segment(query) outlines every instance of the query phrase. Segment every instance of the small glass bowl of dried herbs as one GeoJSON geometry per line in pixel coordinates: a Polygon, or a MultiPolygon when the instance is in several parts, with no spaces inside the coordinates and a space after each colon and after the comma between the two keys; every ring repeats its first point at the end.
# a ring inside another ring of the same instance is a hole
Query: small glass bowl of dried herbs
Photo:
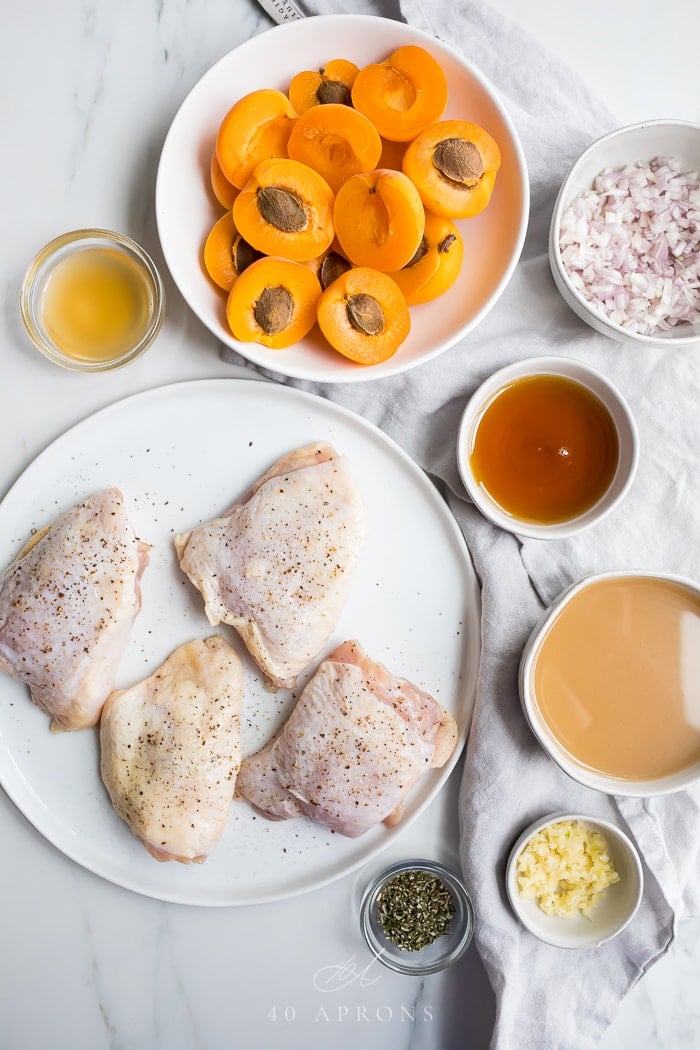
{"type": "Polygon", "coordinates": [[[426,860],[411,860],[393,864],[378,875],[366,889],[360,907],[361,927],[367,945],[379,960],[391,969],[408,974],[423,975],[439,971],[457,960],[467,948],[473,935],[474,919],[472,904],[465,886],[457,876],[440,864],[426,860]]]}

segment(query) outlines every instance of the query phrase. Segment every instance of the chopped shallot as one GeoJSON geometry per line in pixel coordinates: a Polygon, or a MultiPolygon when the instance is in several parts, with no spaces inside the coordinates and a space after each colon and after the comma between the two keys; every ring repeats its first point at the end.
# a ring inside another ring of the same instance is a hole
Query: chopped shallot
{"type": "Polygon", "coordinates": [[[594,181],[592,190],[577,194],[563,214],[559,239],[562,261],[574,287],[607,320],[637,334],[648,335],[670,330],[680,323],[700,323],[700,181],[698,173],[682,173],[677,158],[656,157],[649,164],[640,162],[620,168],[603,170],[594,181]]]}

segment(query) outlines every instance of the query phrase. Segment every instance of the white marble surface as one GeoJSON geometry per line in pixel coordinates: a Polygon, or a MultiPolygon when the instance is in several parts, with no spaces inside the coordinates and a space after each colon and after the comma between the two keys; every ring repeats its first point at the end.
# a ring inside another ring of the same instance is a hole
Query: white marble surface
{"type": "MultiPolygon", "coordinates": [[[[0,791],[0,1049],[7,1050],[227,1050],[232,1047],[343,1048],[481,1049],[488,1046],[494,1001],[474,950],[449,972],[424,982],[391,974],[371,961],[360,939],[356,915],[358,893],[378,864],[305,897],[270,905],[235,909],[188,908],[158,903],[115,887],[73,865],[42,839],[0,791]]],[[[134,236],[160,260],[153,216],[153,188],[158,154],[169,123],[185,93],[214,61],[266,23],[251,0],[130,0],[5,3],[0,52],[3,93],[3,380],[6,393],[0,418],[0,493],[44,445],[82,416],[129,393],[181,379],[235,375],[219,361],[216,343],[189,313],[170,282],[167,323],[156,345],[138,362],[118,373],[85,378],[57,369],[35,354],[21,328],[16,300],[23,270],[39,246],[66,229],[92,225],[116,228],[134,236]]],[[[589,0],[583,9],[551,0],[495,0],[495,6],[524,26],[600,87],[622,122],[669,116],[700,121],[697,87],[697,42],[700,37],[698,0],[667,0],[661,7],[629,0],[589,0]]],[[[670,952],[632,991],[603,1042],[605,1048],[692,1050],[700,1045],[700,1005],[696,991],[700,960],[700,921],[684,924],[670,952]]],[[[457,776],[383,861],[413,853],[455,861],[457,776]]]]}

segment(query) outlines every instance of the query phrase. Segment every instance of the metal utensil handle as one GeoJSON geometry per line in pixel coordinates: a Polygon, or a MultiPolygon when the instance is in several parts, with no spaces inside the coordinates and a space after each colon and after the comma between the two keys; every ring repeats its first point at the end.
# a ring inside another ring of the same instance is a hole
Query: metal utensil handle
{"type": "Polygon", "coordinates": [[[276,23],[281,24],[286,22],[300,19],[306,17],[294,0],[258,0],[258,2],[265,11],[276,23]]]}

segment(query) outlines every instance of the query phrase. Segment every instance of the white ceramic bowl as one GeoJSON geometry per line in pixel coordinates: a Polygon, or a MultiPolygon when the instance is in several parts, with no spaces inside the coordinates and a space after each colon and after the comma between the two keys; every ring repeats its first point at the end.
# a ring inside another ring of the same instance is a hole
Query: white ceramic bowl
{"type": "Polygon", "coordinates": [[[506,872],[506,891],[512,908],[520,922],[536,937],[555,947],[577,949],[598,947],[622,932],[632,920],[640,905],[643,891],[643,874],[639,854],[628,836],[610,822],[576,813],[552,813],[531,824],[518,838],[509,856],[506,872]],[[580,914],[569,918],[547,915],[535,902],[520,896],[517,884],[517,858],[531,837],[544,828],[557,822],[575,820],[592,830],[601,832],[605,838],[612,863],[620,878],[619,882],[609,887],[588,918],[580,914]]]}
{"type": "MultiPolygon", "coordinates": [[[[647,797],[671,793],[683,789],[700,780],[700,761],[668,776],[647,780],[628,780],[595,771],[575,761],[563,748],[542,717],[535,698],[534,677],[535,665],[540,648],[552,623],[565,605],[585,588],[601,580],[634,577],[650,577],[677,583],[687,588],[700,599],[700,587],[694,581],[679,575],[639,571],[607,572],[590,575],[567,588],[548,608],[525,644],[519,667],[519,691],[522,708],[529,726],[543,748],[565,773],[581,784],[608,794],[632,797],[647,797]]],[[[591,661],[596,658],[592,652],[591,661]]]]}
{"type": "Polygon", "coordinates": [[[529,191],[526,164],[517,133],[494,88],[477,69],[446,44],[398,21],[363,15],[327,15],[290,22],[254,37],[219,61],[193,88],[173,120],[162,151],[156,186],[156,216],[164,257],[181,294],[201,321],[222,342],[256,364],[288,376],[316,381],[349,382],[376,379],[410,369],[442,353],[475,327],[499,299],[515,269],[524,241],[529,207],[529,191]],[[222,211],[210,194],[208,170],[218,127],[227,110],[243,95],[261,87],[277,87],[286,91],[292,76],[300,70],[317,68],[334,57],[346,57],[361,66],[382,59],[400,45],[423,45],[440,62],[448,81],[449,97],[446,118],[464,117],[485,127],[499,143],[503,160],[491,201],[481,215],[459,223],[465,242],[465,258],[479,261],[464,267],[463,275],[450,290],[434,302],[411,309],[412,331],[393,357],[383,363],[363,368],[329,349],[318,329],[289,349],[275,351],[254,343],[237,343],[224,320],[225,297],[215,289],[205,273],[201,258],[205,237],[222,211]]]}
{"type": "Polygon", "coordinates": [[[674,156],[679,158],[685,171],[700,171],[700,125],[674,120],[657,120],[624,127],[593,142],[575,162],[563,182],[556,200],[550,227],[549,242],[549,259],[554,281],[564,300],[578,316],[597,331],[622,343],[634,346],[683,346],[700,345],[700,325],[678,325],[673,330],[653,335],[639,335],[611,322],[600,312],[596,310],[573,285],[562,261],[559,245],[559,232],[562,216],[572,199],[582,191],[591,189],[595,177],[605,168],[622,166],[634,162],[648,162],[657,156],[674,156]]]}
{"type": "Polygon", "coordinates": [[[631,485],[637,468],[639,440],[635,421],[621,394],[601,373],[579,361],[566,358],[542,357],[520,361],[501,369],[493,374],[476,390],[465,407],[457,438],[457,456],[460,475],[470,497],[483,514],[501,528],[526,537],[542,539],[561,539],[575,534],[596,523],[612,511],[623,498],[631,485]],[[505,511],[475,478],[470,465],[470,458],[478,425],[488,406],[503,389],[517,380],[538,375],[559,376],[578,382],[599,398],[611,414],[618,434],[619,452],[617,468],[608,489],[592,507],[576,517],[562,522],[541,524],[524,521],[505,511]]]}

